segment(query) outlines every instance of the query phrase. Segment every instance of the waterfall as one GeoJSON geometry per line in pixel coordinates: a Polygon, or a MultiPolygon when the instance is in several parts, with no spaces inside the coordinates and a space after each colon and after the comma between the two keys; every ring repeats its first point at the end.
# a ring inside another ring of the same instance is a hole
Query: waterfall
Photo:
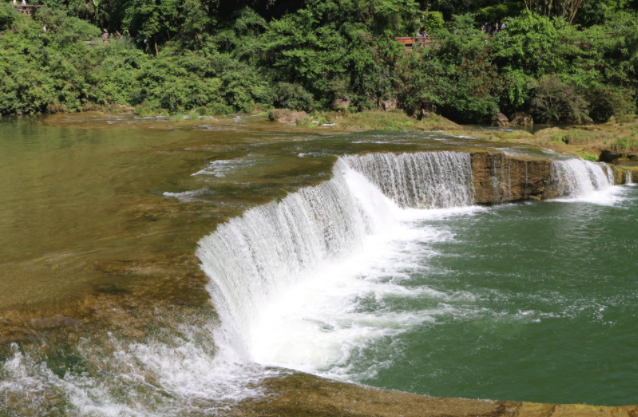
{"type": "Polygon", "coordinates": [[[550,169],[550,183],[553,184],[559,196],[566,196],[577,197],[586,195],[596,191],[604,189],[614,185],[614,179],[612,170],[605,163],[596,163],[579,159],[571,159],[569,160],[552,162],[550,169]]]}
{"type": "Polygon", "coordinates": [[[216,231],[200,240],[197,255],[202,262],[202,268],[210,279],[208,288],[221,320],[226,342],[246,360],[252,360],[250,336],[265,308],[274,303],[310,272],[351,255],[362,249],[366,237],[395,226],[398,207],[387,196],[403,207],[444,207],[468,205],[472,204],[470,154],[441,152],[396,155],[392,154],[373,154],[340,158],[334,167],[332,179],[317,186],[304,188],[284,198],[249,210],[242,215],[218,226],[216,231]]]}
{"type": "Polygon", "coordinates": [[[208,288],[229,338],[246,359],[250,359],[247,336],[262,308],[295,283],[303,272],[316,268],[320,263],[346,255],[361,246],[364,236],[375,231],[381,217],[392,217],[387,214],[389,202],[377,191],[377,196],[354,198],[360,190],[351,190],[346,181],[348,168],[342,161],[338,161],[333,171],[333,179],[317,186],[304,188],[278,202],[274,202],[254,208],[218,227],[216,231],[200,241],[197,255],[202,261],[204,270],[211,279],[208,288]]]}
{"type": "Polygon", "coordinates": [[[631,184],[633,183],[632,176],[632,172],[631,170],[627,170],[626,173],[626,184],[631,184]]]}
{"type": "Polygon", "coordinates": [[[474,194],[472,187],[473,181],[470,153],[446,152],[425,152],[396,154],[388,153],[374,153],[363,155],[352,155],[342,158],[350,167],[361,173],[369,180],[380,188],[382,192],[401,207],[423,208],[443,208],[467,206],[473,204],[474,194]]]}

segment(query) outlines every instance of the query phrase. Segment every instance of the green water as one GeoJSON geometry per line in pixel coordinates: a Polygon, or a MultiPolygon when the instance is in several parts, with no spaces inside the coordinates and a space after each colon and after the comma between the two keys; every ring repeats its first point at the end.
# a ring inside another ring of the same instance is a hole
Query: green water
{"type": "Polygon", "coordinates": [[[392,365],[380,371],[377,377],[362,382],[384,387],[438,396],[456,396],[470,398],[495,398],[541,402],[617,405],[638,403],[638,367],[638,188],[622,187],[621,201],[613,205],[601,205],[582,202],[549,202],[512,204],[440,220],[423,222],[420,227],[432,227],[452,233],[454,237],[430,246],[436,253],[421,261],[427,272],[413,273],[407,287],[427,286],[452,297],[443,301],[436,297],[417,300],[404,298],[394,301],[395,310],[433,310],[436,324],[428,323],[401,335],[398,340],[382,343],[369,351],[393,352],[392,365]]]}

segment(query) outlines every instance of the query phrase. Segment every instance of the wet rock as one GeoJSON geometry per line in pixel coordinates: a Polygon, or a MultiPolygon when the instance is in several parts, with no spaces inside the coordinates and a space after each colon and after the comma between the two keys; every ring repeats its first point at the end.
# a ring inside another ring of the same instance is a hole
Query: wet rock
{"type": "Polygon", "coordinates": [[[526,126],[533,125],[534,123],[532,116],[524,112],[519,112],[514,114],[510,123],[511,126],[526,126]]]}
{"type": "Polygon", "coordinates": [[[394,110],[397,109],[397,100],[396,98],[392,98],[388,100],[381,101],[381,106],[384,111],[394,110]]]}
{"type": "Polygon", "coordinates": [[[630,183],[634,183],[638,182],[638,166],[618,166],[610,163],[614,178],[615,185],[620,185],[629,183],[628,181],[628,177],[632,179],[630,183]]]}
{"type": "Polygon", "coordinates": [[[296,112],[286,109],[277,109],[269,111],[269,120],[274,121],[291,125],[295,125],[297,120],[305,119],[309,116],[305,111],[296,112]]]}
{"type": "Polygon", "coordinates": [[[336,110],[347,110],[349,107],[351,103],[351,99],[347,95],[343,95],[336,98],[335,99],[332,103],[332,107],[336,110]]]}
{"type": "Polygon", "coordinates": [[[495,126],[504,127],[509,126],[509,119],[502,113],[498,112],[497,114],[496,112],[492,118],[492,124],[495,126]]]}
{"type": "Polygon", "coordinates": [[[517,157],[509,156],[501,152],[481,152],[473,153],[471,157],[472,168],[474,180],[475,202],[481,204],[496,204],[504,202],[522,200],[548,198],[546,194],[546,185],[550,175],[551,160],[517,157]]]}

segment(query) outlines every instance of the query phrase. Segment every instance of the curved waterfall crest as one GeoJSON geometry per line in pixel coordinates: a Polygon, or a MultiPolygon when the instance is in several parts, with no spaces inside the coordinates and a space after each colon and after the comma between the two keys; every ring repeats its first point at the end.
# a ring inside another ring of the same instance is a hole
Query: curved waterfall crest
{"type": "MultiPolygon", "coordinates": [[[[444,208],[468,206],[474,204],[473,179],[470,154],[457,152],[420,152],[403,154],[377,153],[344,156],[338,159],[333,169],[332,179],[313,187],[304,188],[280,200],[253,208],[219,226],[216,231],[200,240],[197,254],[210,281],[207,287],[221,320],[220,333],[215,336],[221,352],[232,352],[232,360],[253,361],[251,341],[259,325],[260,316],[270,306],[282,303],[295,285],[310,279],[322,279],[311,273],[361,252],[368,237],[391,229],[399,224],[398,215],[402,208],[444,208]]],[[[551,162],[550,184],[560,195],[580,196],[613,185],[613,174],[607,165],[575,159],[551,162]]]]}
{"type": "Polygon", "coordinates": [[[216,231],[200,240],[197,255],[202,262],[202,268],[210,279],[208,288],[221,320],[222,343],[245,360],[251,360],[250,334],[262,311],[303,278],[304,274],[317,268],[323,263],[332,262],[361,250],[365,237],[396,225],[397,205],[417,208],[463,206],[472,205],[470,155],[450,152],[424,152],[415,154],[374,154],[339,158],[333,170],[333,178],[317,186],[304,188],[283,199],[250,209],[242,215],[218,226],[216,231]]]}

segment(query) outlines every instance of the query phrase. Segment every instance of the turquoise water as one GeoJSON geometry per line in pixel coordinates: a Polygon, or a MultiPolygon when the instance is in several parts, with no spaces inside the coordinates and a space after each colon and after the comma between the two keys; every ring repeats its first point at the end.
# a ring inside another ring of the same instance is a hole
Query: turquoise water
{"type": "Polygon", "coordinates": [[[512,204],[420,223],[418,227],[434,228],[453,235],[441,242],[424,244],[431,253],[419,262],[425,269],[405,269],[410,277],[402,283],[409,288],[426,286],[445,295],[430,297],[400,297],[385,301],[392,311],[431,311],[435,321],[423,323],[391,340],[385,339],[366,349],[361,358],[380,363],[388,359],[376,356],[380,352],[393,357],[389,365],[380,368],[376,376],[361,381],[372,385],[424,394],[473,398],[493,398],[542,402],[617,405],[638,403],[638,391],[636,387],[638,335],[638,188],[622,187],[616,192],[620,200],[611,206],[581,202],[540,202],[512,204]]]}

